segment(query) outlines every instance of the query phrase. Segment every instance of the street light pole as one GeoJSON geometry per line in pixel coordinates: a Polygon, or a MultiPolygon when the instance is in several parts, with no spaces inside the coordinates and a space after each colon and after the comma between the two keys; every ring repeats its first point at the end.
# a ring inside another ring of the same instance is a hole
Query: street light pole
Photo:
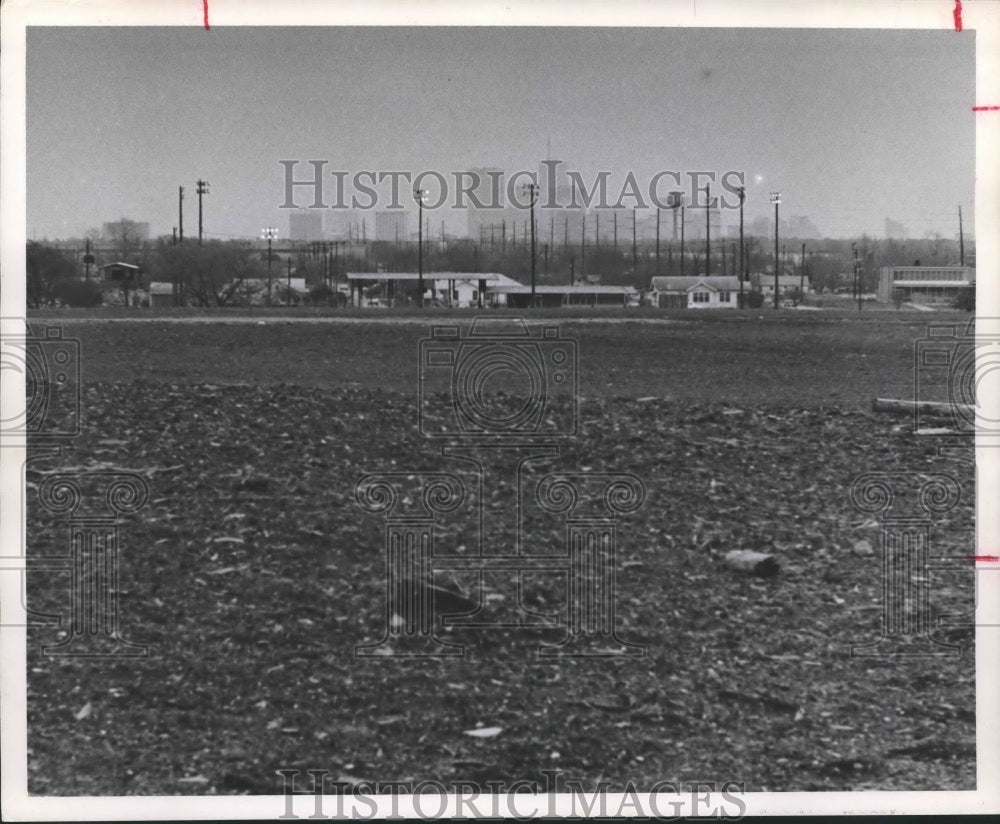
{"type": "Polygon", "coordinates": [[[424,308],[424,293],[425,291],[423,277],[422,248],[422,235],[423,223],[422,212],[424,199],[426,195],[426,190],[420,189],[414,189],[414,197],[418,204],[418,307],[424,308]]]}
{"type": "Polygon", "coordinates": [[[267,300],[269,306],[271,303],[272,282],[271,280],[272,239],[277,236],[277,229],[273,227],[264,227],[261,231],[261,235],[262,239],[266,239],[268,244],[268,291],[267,300]]]}
{"type": "Polygon", "coordinates": [[[774,279],[774,308],[779,309],[779,206],[781,198],[781,193],[777,191],[773,191],[770,195],[771,201],[775,207],[775,234],[774,257],[774,266],[775,270],[774,279]]]}

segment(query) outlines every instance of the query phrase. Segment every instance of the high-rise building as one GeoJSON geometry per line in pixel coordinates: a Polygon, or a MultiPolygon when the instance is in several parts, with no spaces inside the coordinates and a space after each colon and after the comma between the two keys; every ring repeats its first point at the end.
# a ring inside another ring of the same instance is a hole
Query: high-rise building
{"type": "Polygon", "coordinates": [[[491,236],[498,240],[499,231],[509,216],[505,214],[505,191],[507,179],[504,171],[496,167],[479,167],[468,170],[476,176],[476,180],[466,179],[469,184],[468,189],[469,194],[463,197],[467,215],[467,227],[468,237],[475,242],[489,242],[491,236]]]}

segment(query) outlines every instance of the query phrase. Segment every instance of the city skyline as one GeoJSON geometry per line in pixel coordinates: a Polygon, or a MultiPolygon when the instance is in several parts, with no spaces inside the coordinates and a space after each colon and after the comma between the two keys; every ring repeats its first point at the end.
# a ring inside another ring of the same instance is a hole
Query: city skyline
{"type": "MultiPolygon", "coordinates": [[[[204,201],[205,233],[210,238],[255,238],[263,226],[288,226],[288,210],[282,210],[284,161],[299,160],[298,175],[316,158],[351,176],[362,170],[452,173],[479,167],[535,171],[546,157],[562,160],[589,182],[607,170],[613,198],[629,172],[644,183],[663,170],[745,174],[748,221],[770,215],[769,191],[782,191],[782,212],[811,219],[824,236],[880,235],[888,216],[918,238],[930,230],[948,238],[957,233],[957,208],[962,207],[968,236],[974,232],[974,39],[946,31],[880,30],[457,28],[239,28],[205,31],[159,28],[30,28],[27,39],[27,105],[28,237],[82,237],[87,230],[123,216],[149,223],[152,236],[169,235],[177,222],[177,186],[186,186],[185,236],[193,236],[197,218],[196,179],[212,182],[204,201]]],[[[429,214],[433,227],[460,236],[467,233],[468,215],[452,208],[429,214]]],[[[414,227],[416,210],[403,181],[400,198],[414,227]]],[[[322,210],[324,227],[336,222],[332,210],[322,210]]]]}

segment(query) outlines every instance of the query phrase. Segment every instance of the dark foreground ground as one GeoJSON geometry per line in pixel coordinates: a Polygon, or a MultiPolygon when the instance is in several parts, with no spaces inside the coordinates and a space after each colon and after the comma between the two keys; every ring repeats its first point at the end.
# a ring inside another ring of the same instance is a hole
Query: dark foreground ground
{"type": "MultiPolygon", "coordinates": [[[[535,646],[559,639],[555,630],[455,630],[449,635],[469,645],[465,659],[356,659],[353,648],[384,635],[384,521],[356,505],[353,487],[366,472],[453,469],[415,428],[418,325],[66,323],[63,332],[82,341],[84,430],[60,459],[39,458],[28,466],[29,498],[48,470],[128,468],[147,479],[151,499],[138,514],[122,518],[121,634],[151,649],[142,660],[57,660],[36,651],[57,637],[53,629],[29,632],[29,790],[39,794],[280,793],[279,769],[326,769],[338,780],[538,781],[552,768],[587,787],[678,781],[742,782],[748,790],[972,789],[975,785],[974,653],[970,628],[937,629],[934,639],[964,646],[959,658],[850,657],[851,646],[877,640],[882,619],[878,516],[856,509],[847,491],[860,473],[952,474],[961,486],[963,501],[931,524],[933,555],[972,554],[974,477],[968,447],[938,454],[936,440],[912,436],[908,421],[870,414],[872,396],[913,397],[913,344],[924,328],[912,318],[801,315],[652,324],[561,324],[561,335],[580,341],[580,432],[546,468],[635,474],[647,488],[645,505],[619,519],[616,606],[620,636],[647,647],[644,657],[538,661],[535,646]],[[769,579],[732,571],[721,560],[731,548],[773,553],[781,571],[769,579]],[[489,738],[466,735],[477,727],[501,729],[489,738]]],[[[972,564],[928,575],[933,617],[972,610],[972,564]]],[[[66,551],[66,518],[28,504],[29,550],[49,554],[66,551]]],[[[29,604],[37,609],[64,614],[68,581],[60,573],[39,573],[29,582],[29,604]]],[[[525,603],[558,616],[565,581],[543,572],[523,578],[525,603]]],[[[520,531],[527,550],[561,545],[563,522],[531,513],[520,531]]],[[[441,544],[454,551],[476,527],[461,511],[440,526],[441,544]]],[[[469,591],[473,582],[456,572],[438,582],[469,591]]],[[[484,502],[502,522],[509,496],[484,502]]],[[[515,575],[492,586],[511,598],[515,575]]]]}

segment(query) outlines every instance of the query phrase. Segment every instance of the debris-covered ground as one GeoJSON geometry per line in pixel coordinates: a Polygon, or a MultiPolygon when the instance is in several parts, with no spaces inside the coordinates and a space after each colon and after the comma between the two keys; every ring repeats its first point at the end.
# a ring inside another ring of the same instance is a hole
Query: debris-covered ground
{"type": "MultiPolygon", "coordinates": [[[[937,439],[915,438],[907,421],[866,411],[875,393],[905,398],[916,326],[811,319],[797,326],[764,321],[693,324],[686,328],[618,326],[563,329],[581,341],[580,431],[543,470],[631,473],[645,484],[646,502],[618,520],[615,601],[619,636],[646,649],[634,658],[538,660],[536,647],[560,640],[559,629],[441,630],[468,647],[465,658],[355,658],[354,649],[386,634],[384,521],[356,504],[355,484],[370,471],[450,471],[455,464],[418,433],[415,403],[417,328],[67,324],[83,346],[83,432],[58,460],[38,455],[27,467],[29,552],[67,552],[67,516],[46,511],[32,497],[50,470],[130,469],[149,483],[149,502],[120,521],[120,620],[123,637],[150,648],[144,659],[57,659],[38,652],[59,637],[54,629],[29,631],[29,790],[38,794],[280,793],[279,769],[326,769],[341,781],[540,781],[547,769],[588,788],[673,781],[742,782],[748,790],[972,789],[975,785],[974,649],[971,623],[974,519],[973,469],[968,446],[939,452],[937,439]],[[851,503],[851,482],[871,471],[901,482],[896,514],[923,513],[909,494],[932,475],[951,475],[963,494],[956,507],[930,520],[931,554],[957,560],[926,573],[932,619],[953,615],[933,638],[963,647],[958,658],[851,657],[851,647],[878,640],[883,619],[880,515],[851,503]],[[734,549],[772,555],[779,571],[763,576],[733,569],[724,559],[734,549]]],[[[69,579],[63,572],[38,572],[29,581],[29,604],[35,610],[65,614],[69,579]]],[[[562,545],[564,523],[526,508],[520,535],[526,552],[562,545]]],[[[565,581],[550,572],[523,575],[524,603],[558,614],[565,581]]],[[[442,523],[439,540],[454,551],[477,526],[461,510],[442,523]]],[[[508,492],[482,498],[484,512],[510,527],[508,492]]],[[[452,572],[435,579],[443,586],[474,593],[468,573],[452,572]]],[[[498,602],[511,597],[517,573],[486,588],[498,602]]]]}

